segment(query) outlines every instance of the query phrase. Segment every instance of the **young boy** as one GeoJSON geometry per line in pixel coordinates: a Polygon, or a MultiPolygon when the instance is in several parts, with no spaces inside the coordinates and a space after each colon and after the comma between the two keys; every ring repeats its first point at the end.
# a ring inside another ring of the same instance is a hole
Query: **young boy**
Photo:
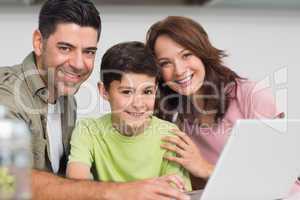
{"type": "MultiPolygon", "coordinates": [[[[188,174],[184,169],[175,163],[169,162],[163,158],[171,153],[161,148],[161,137],[171,134],[170,130],[177,127],[173,124],[159,119],[152,115],[153,114],[159,71],[153,56],[143,43],[139,42],[127,42],[118,44],[110,48],[103,56],[101,66],[101,78],[102,82],[98,84],[100,95],[110,103],[111,109],[111,113],[105,115],[99,118],[81,120],[75,129],[71,141],[71,150],[67,172],[67,176],[71,178],[84,179],[89,179],[92,173],[94,179],[102,181],[125,182],[150,178],[171,174],[178,174],[186,183],[178,189],[184,189],[190,190],[191,186],[188,174]]],[[[178,188],[179,184],[174,182],[178,188]]]]}

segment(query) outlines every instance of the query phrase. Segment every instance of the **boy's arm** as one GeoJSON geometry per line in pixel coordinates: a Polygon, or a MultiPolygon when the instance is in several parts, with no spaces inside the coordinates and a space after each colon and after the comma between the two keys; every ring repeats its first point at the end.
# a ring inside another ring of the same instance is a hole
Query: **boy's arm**
{"type": "MultiPolygon", "coordinates": [[[[185,184],[185,188],[189,191],[193,190],[192,189],[191,180],[190,181],[190,176],[187,170],[177,163],[176,162],[172,162],[166,159],[164,159],[160,174],[160,176],[168,175],[171,174],[175,174],[179,176],[183,179],[185,184]]],[[[171,151],[169,151],[167,150],[164,155],[164,157],[176,157],[176,153],[171,151]]],[[[178,127],[174,124],[169,124],[169,125],[168,129],[172,130],[173,129],[178,129],[178,127]]],[[[170,131],[167,131],[167,136],[168,134],[169,136],[170,131]]],[[[164,133],[162,136],[162,137],[166,136],[164,133]]]]}
{"type": "MultiPolygon", "coordinates": [[[[175,174],[183,178],[185,184],[185,188],[189,191],[193,190],[192,189],[190,177],[188,171],[186,171],[183,167],[178,164],[174,162],[171,162],[165,159],[163,162],[163,164],[160,176],[168,175],[171,174],[175,174]]],[[[166,152],[166,156],[170,156],[172,153],[172,156],[176,156],[175,153],[170,152],[166,152]]]]}
{"type": "Polygon", "coordinates": [[[66,175],[68,178],[79,179],[90,179],[91,177],[90,168],[91,167],[87,165],[79,162],[69,162],[67,168],[66,175]]]}
{"type": "Polygon", "coordinates": [[[70,140],[71,148],[68,163],[66,174],[67,178],[82,179],[90,179],[91,177],[90,171],[91,165],[94,159],[92,151],[93,152],[92,148],[93,144],[92,139],[93,139],[91,135],[88,123],[88,120],[81,120],[81,121],[77,123],[72,135],[71,142],[70,140]]]}

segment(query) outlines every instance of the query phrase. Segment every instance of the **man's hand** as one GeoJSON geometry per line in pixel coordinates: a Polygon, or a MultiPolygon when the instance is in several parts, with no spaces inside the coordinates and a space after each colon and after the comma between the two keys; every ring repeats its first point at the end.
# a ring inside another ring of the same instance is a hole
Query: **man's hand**
{"type": "Polygon", "coordinates": [[[111,193],[107,195],[107,199],[112,200],[124,200],[128,199],[133,200],[169,200],[173,199],[176,200],[188,200],[191,198],[182,192],[184,190],[184,183],[180,177],[176,175],[168,175],[162,177],[143,180],[141,181],[137,181],[121,184],[116,185],[115,189],[111,191],[111,193]],[[181,191],[170,185],[170,183],[175,184],[177,188],[181,188],[181,191]]]}
{"type": "Polygon", "coordinates": [[[191,198],[180,191],[183,187],[183,181],[179,176],[173,175],[164,176],[162,177],[130,182],[125,183],[103,182],[84,180],[67,179],[56,176],[50,173],[34,170],[32,170],[32,200],[50,200],[54,199],[61,200],[67,200],[71,199],[78,200],[128,200],[187,200],[191,198]],[[176,187],[173,186],[169,183],[173,183],[176,187]]]}

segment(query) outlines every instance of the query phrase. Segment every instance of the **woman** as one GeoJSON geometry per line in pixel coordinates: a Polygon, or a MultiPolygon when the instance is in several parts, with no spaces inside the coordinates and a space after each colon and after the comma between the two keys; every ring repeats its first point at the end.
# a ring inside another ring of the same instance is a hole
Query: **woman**
{"type": "MultiPolygon", "coordinates": [[[[156,105],[158,110],[157,115],[162,118],[177,123],[182,131],[175,131],[178,137],[169,137],[163,138],[167,143],[161,147],[177,153],[178,157],[165,157],[169,160],[180,164],[188,170],[193,177],[208,179],[211,174],[221,152],[226,142],[234,123],[239,119],[258,118],[274,118],[278,116],[282,117],[282,113],[278,113],[271,90],[241,77],[223,64],[222,60],[226,55],[224,51],[216,48],[210,43],[207,33],[197,22],[185,17],[170,16],[152,25],[147,34],[147,39],[146,44],[154,53],[161,68],[162,77],[159,84],[159,98],[156,105]]],[[[194,186],[199,183],[193,179],[194,186]]]]}

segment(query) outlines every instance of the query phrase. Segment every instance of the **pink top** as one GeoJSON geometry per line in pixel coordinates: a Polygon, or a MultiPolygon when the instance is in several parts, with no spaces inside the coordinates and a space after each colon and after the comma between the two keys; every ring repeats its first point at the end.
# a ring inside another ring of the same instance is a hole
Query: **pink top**
{"type": "MultiPolygon", "coordinates": [[[[245,80],[237,80],[237,90],[236,98],[231,101],[227,111],[223,119],[212,127],[208,128],[203,128],[193,124],[189,123],[185,123],[184,130],[193,140],[199,148],[203,156],[212,164],[216,164],[220,154],[230,134],[234,124],[239,119],[273,118],[275,118],[279,113],[277,109],[276,103],[272,93],[271,89],[262,84],[245,80]]],[[[298,181],[292,191],[294,192],[299,191],[300,193],[300,182],[298,181]]],[[[231,93],[234,95],[235,90],[233,89],[231,93]]]]}

